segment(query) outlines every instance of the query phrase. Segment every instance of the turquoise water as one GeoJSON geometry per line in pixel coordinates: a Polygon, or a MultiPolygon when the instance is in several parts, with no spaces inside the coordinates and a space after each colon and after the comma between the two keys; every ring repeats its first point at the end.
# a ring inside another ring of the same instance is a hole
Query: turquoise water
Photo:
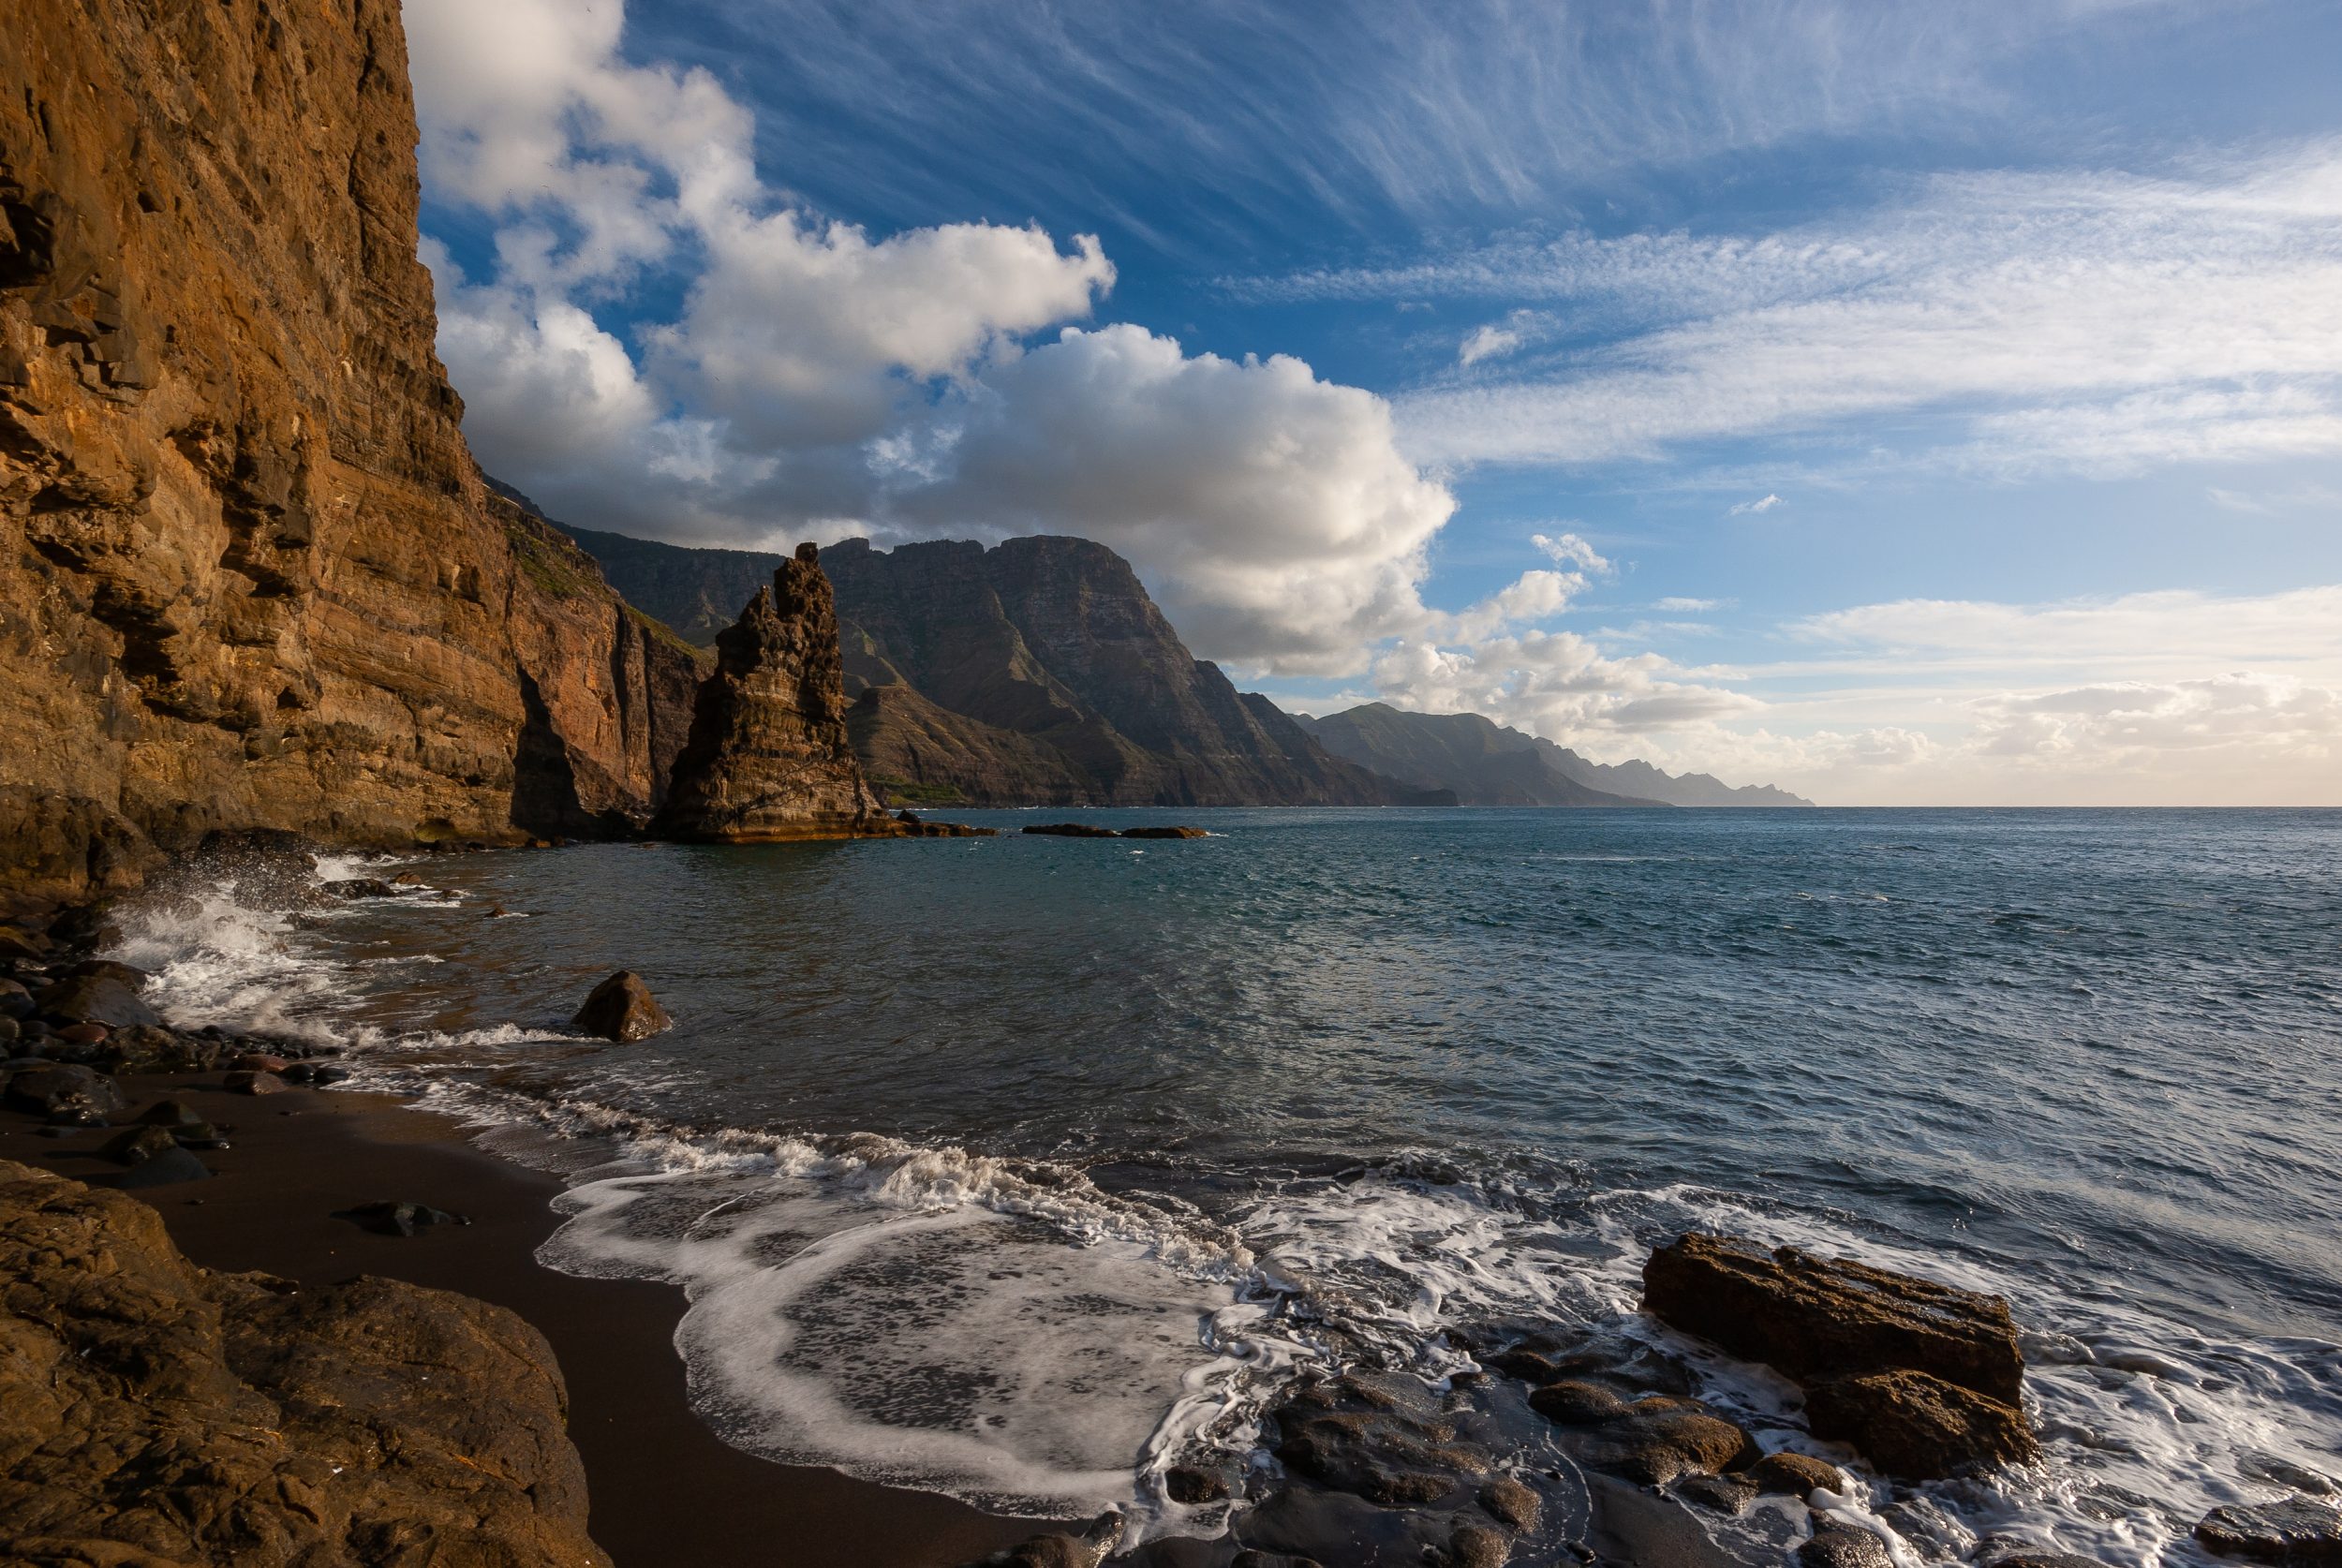
{"type": "MultiPolygon", "coordinates": [[[[157,917],[140,935],[190,1018],[264,1015],[360,1044],[375,1073],[490,1125],[561,1134],[577,1180],[556,1266],[674,1278],[696,1292],[681,1342],[709,1418],[742,1446],[1026,1506],[1134,1505],[1154,1529],[1208,1528],[1149,1493],[1149,1472],[1181,1443],[1240,1445],[1259,1403],[1299,1367],[1345,1358],[1451,1369],[1444,1327],[1508,1313],[1600,1323],[1633,1310],[1634,1272],[1651,1243],[1691,1223],[1818,1246],[2008,1294],[2025,1328],[2049,1466],[1994,1485],[1875,1490],[1919,1558],[1954,1558],[1992,1528],[2127,1562],[2180,1559],[2183,1531],[2209,1502],[2335,1486],[2342,1407],[2342,812],[1258,811],[1074,813],[1115,824],[1191,820],[1214,837],[1147,844],[1015,836],[1032,813],[971,813],[1002,838],[739,849],[607,846],[415,862],[436,892],[313,916],[157,917]],[[591,981],[620,966],[642,972],[680,1022],[673,1033],[622,1047],[568,1039],[559,1025],[591,981]],[[922,1327],[898,1322],[905,1294],[951,1304],[922,1327]],[[254,986],[253,946],[283,971],[254,986]]],[[[1778,1392],[1718,1367],[1718,1394],[1795,1433],[1778,1392]]]]}

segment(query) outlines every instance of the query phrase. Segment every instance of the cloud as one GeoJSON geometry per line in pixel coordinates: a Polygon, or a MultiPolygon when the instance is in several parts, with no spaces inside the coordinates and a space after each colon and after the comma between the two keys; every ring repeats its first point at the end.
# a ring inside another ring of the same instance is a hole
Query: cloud
{"type": "Polygon", "coordinates": [[[1761,705],[1756,699],[1696,678],[1653,654],[1611,658],[1583,636],[1565,631],[1532,630],[1480,640],[1469,646],[1443,647],[1428,642],[1401,641],[1377,658],[1371,678],[1383,699],[1403,708],[1436,713],[1473,711],[1535,734],[1569,739],[1605,732],[1639,736],[1756,712],[1761,705]]]}
{"type": "Polygon", "coordinates": [[[1761,498],[1737,503],[1729,507],[1729,514],[1735,516],[1749,514],[1760,514],[1771,510],[1785,503],[1779,495],[1769,493],[1761,498]]]}
{"type": "Polygon", "coordinates": [[[1563,532],[1556,535],[1534,534],[1530,541],[1539,552],[1562,565],[1598,574],[1610,574],[1614,570],[1613,564],[1601,555],[1588,540],[1575,532],[1563,532]]]}
{"type": "MultiPolygon", "coordinates": [[[[956,222],[882,235],[821,217],[759,174],[756,118],[706,72],[630,63],[623,6],[507,0],[484,10],[458,0],[407,0],[427,178],[435,202],[468,209],[493,225],[493,259],[470,276],[443,244],[424,246],[441,291],[441,353],[468,407],[467,433],[485,465],[567,521],[685,541],[773,543],[861,533],[882,540],[1057,530],[1099,539],[1129,555],[1200,651],[1266,670],[1330,674],[1363,669],[1372,642],[1431,624],[1417,593],[1429,544],[1456,506],[1447,490],[1400,455],[1388,404],[1370,392],[1320,380],[1300,360],[1187,356],[1177,342],[1127,325],[1079,331],[1116,277],[1094,236],[1060,244],[1039,227],[956,222]],[[639,319],[645,298],[674,301],[656,319],[639,319]]],[[[1490,616],[1534,614],[1554,591],[1526,577],[1490,616]]]]}
{"type": "Polygon", "coordinates": [[[1655,600],[1653,605],[1653,610],[1668,613],[1704,613],[1727,606],[1732,601],[1717,599],[1671,596],[1655,600]]]}
{"type": "Polygon", "coordinates": [[[1167,612],[1196,646],[1219,657],[1278,672],[1337,674],[1357,671],[1372,640],[1419,627],[1427,614],[1417,597],[1425,548],[1454,510],[1453,496],[1397,456],[1387,404],[1365,392],[1319,380],[1299,360],[1186,356],[1176,342],[1124,324],[1089,332],[1067,330],[1059,340],[993,366],[937,420],[950,455],[941,478],[900,494],[893,514],[929,531],[1075,532],[1126,553],[1163,591],[1167,612]]]}
{"type": "Polygon", "coordinates": [[[2206,497],[2222,510],[2253,515],[2275,516],[2292,511],[2316,509],[2342,510],[2342,490],[2317,484],[2299,484],[2268,491],[2247,492],[2216,486],[2206,487],[2206,497]]]}
{"type": "Polygon", "coordinates": [[[1460,365],[1468,367],[1482,361],[1505,355],[1519,348],[1525,339],[1519,330],[1484,324],[1466,335],[1460,346],[1458,359],[1460,365]]]}
{"type": "Polygon", "coordinates": [[[1696,443],[1797,434],[1839,440],[1875,462],[1875,421],[1928,419],[1906,460],[1987,471],[2129,473],[2177,461],[2227,461],[2342,451],[2342,142],[2320,141],[2255,158],[2153,175],[2081,170],[1938,176],[1876,212],[1756,237],[1629,236],[1457,253],[1401,268],[1285,280],[1288,294],[1536,299],[1564,306],[1599,345],[1511,359],[1504,380],[1433,382],[1399,401],[1406,449],[1423,462],[1586,465],[1657,458],[1696,443]]]}

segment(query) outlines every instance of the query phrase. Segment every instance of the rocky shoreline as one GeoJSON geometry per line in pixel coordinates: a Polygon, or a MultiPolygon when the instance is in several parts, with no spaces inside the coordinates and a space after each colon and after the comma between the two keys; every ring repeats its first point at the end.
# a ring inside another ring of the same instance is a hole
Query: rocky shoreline
{"type": "MultiPolygon", "coordinates": [[[[2008,1302],[1848,1262],[1694,1232],[1657,1248],[1644,1269],[1645,1317],[1593,1333],[1530,1322],[1481,1324],[1463,1344],[1480,1368],[1439,1383],[1357,1368],[1304,1380],[1267,1413],[1253,1463],[1237,1465],[1206,1446],[1175,1457],[1160,1486],[1213,1539],[1164,1538],[1122,1551],[1120,1520],[1043,1527],[726,1450],[691,1416],[667,1339],[680,1306],[672,1290],[556,1277],[531,1262],[556,1184],[468,1149],[456,1131],[372,1095],[316,1094],[346,1074],[331,1054],[264,1037],[174,1028],[143,998],[139,970],[88,954],[100,921],[81,911],[41,929],[0,926],[0,1237],[11,1280],[0,1326],[17,1372],[0,1380],[0,1553],[24,1562],[170,1561],[378,1561],[629,1562],[662,1561],[703,1516],[734,1516],[772,1487],[827,1495],[837,1560],[941,1568],[979,1561],[1026,1568],[1339,1568],[1349,1563],[1621,1563],[1888,1568],[1886,1526],[1927,1558],[1993,1568],[2088,1568],[2021,1538],[1975,1538],[1911,1488],[1872,1515],[1842,1464],[1914,1483],[2039,1462],[2008,1302]],[[1767,1367],[1802,1390],[1803,1421],[1755,1426],[1697,1398],[1696,1357],[1719,1354],[1767,1367]],[[674,1472],[607,1432],[656,1417],[696,1455],[697,1500],[674,1472]],[[630,1353],[604,1345],[602,1303],[631,1294],[643,1332],[630,1353]],[[160,1514],[146,1501],[159,1474],[182,1501],[160,1514]],[[566,1392],[582,1364],[596,1399],[583,1408],[566,1392]]],[[[2214,1512],[2195,1532],[2206,1551],[2278,1565],[2336,1561],[2342,1521],[2326,1502],[2299,1498],[2214,1512]]],[[[618,1032],[665,1022],[654,998],[623,973],[586,1009],[618,1032]]],[[[693,1561],[759,1561],[749,1537],[719,1534],[692,1546],[693,1561]]]]}

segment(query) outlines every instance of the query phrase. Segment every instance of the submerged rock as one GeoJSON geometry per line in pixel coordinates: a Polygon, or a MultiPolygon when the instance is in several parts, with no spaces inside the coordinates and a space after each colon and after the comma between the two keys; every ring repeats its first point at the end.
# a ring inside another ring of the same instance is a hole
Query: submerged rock
{"type": "Polygon", "coordinates": [[[2298,1497],[2259,1505],[2227,1505],[2209,1512],[2194,1530],[2195,1539],[2212,1552],[2283,1565],[2342,1563],[2342,1512],[2331,1505],[2298,1497]]]}
{"type": "Polygon", "coordinates": [[[609,1559],[586,1537],[585,1472],[564,1431],[566,1391],[543,1338],[508,1310],[446,1292],[369,1278],[294,1293],[266,1275],[200,1271],[181,1256],[147,1203],[0,1161],[0,1561],[52,1563],[296,1563],[423,1561],[524,1568],[608,1568],[609,1559]]]}
{"type": "Polygon", "coordinates": [[[1021,830],[1024,835],[1091,838],[1111,838],[1119,836],[1116,830],[1092,824],[1071,822],[1028,825],[1021,830]]]}
{"type": "Polygon", "coordinates": [[[622,1043],[639,1041],[673,1027],[673,1021],[639,976],[630,971],[617,971],[597,985],[572,1018],[570,1027],[582,1032],[622,1043]]]}

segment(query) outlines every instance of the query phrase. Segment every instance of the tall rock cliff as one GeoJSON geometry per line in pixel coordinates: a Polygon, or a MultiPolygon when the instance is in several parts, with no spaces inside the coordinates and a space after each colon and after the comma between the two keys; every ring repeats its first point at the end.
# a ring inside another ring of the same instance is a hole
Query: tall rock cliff
{"type": "MultiPolygon", "coordinates": [[[[976,805],[1371,805],[1444,803],[1443,794],[1402,787],[1329,754],[1264,698],[1239,693],[1216,665],[1193,658],[1121,556],[1089,540],[1040,536],[986,548],[974,542],[913,543],[882,553],[857,540],[832,546],[822,557],[837,592],[853,746],[867,776],[900,800],[976,805]]],[[[778,557],[746,551],[687,549],[596,531],[570,530],[625,594],[696,640],[708,638],[734,604],[772,570],[778,557]]]]}
{"type": "Polygon", "coordinates": [[[833,593],[809,542],[778,566],[771,585],[760,587],[736,622],[717,636],[718,670],[699,689],[689,737],[675,769],[675,786],[656,828],[674,836],[725,842],[768,842],[890,832],[891,826],[856,764],[848,735],[833,593]]]}
{"type": "Polygon", "coordinates": [[[133,880],[160,856],[222,830],[285,829],[336,842],[386,845],[616,830],[656,808],[699,670],[689,651],[630,614],[569,540],[485,493],[459,430],[461,407],[437,360],[431,279],[417,259],[417,139],[396,0],[231,0],[161,7],[133,0],[15,0],[0,31],[0,904],[77,897],[133,880]]]}

